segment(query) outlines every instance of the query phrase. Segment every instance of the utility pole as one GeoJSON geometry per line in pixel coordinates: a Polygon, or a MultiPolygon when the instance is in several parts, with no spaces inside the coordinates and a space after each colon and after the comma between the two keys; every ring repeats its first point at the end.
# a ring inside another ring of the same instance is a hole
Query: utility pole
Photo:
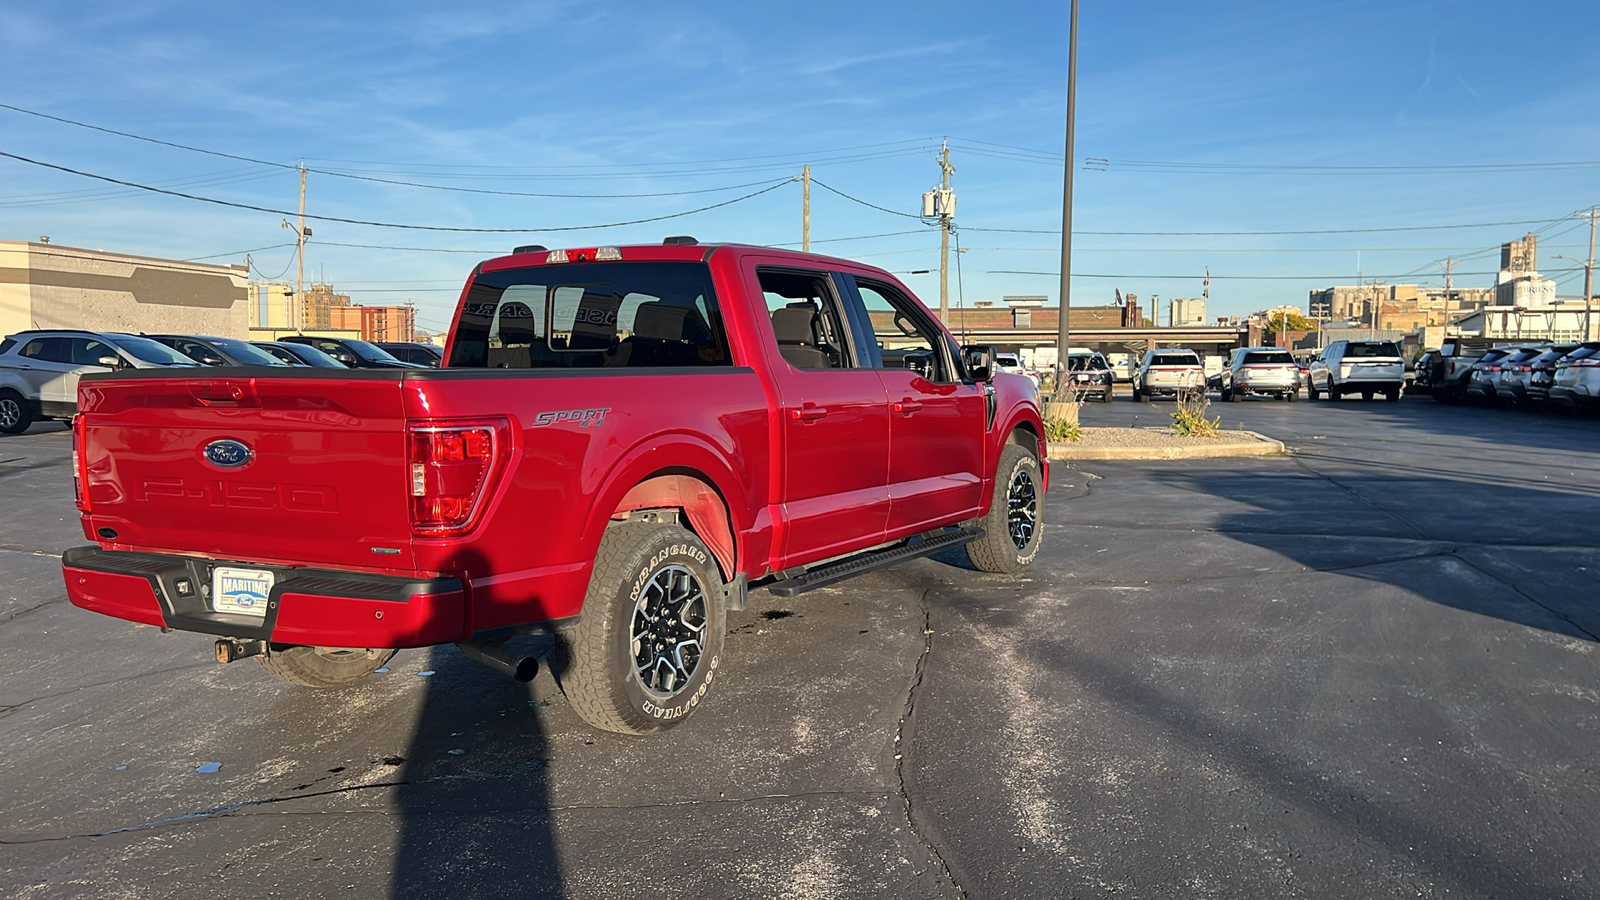
{"type": "Polygon", "coordinates": [[[1059,309],[1056,374],[1051,406],[1056,412],[1047,407],[1046,418],[1068,418],[1077,422],[1075,397],[1066,406],[1061,387],[1067,384],[1071,334],[1070,323],[1070,289],[1073,207],[1073,180],[1075,160],[1075,111],[1076,61],[1078,41],[1078,0],[1071,0],[1069,38],[1069,61],[1063,177],[1063,194],[1059,283],[1059,309]]]}
{"type": "Polygon", "coordinates": [[[1590,307],[1593,294],[1593,275],[1595,260],[1596,223],[1600,216],[1600,207],[1592,206],[1590,213],[1578,215],[1589,220],[1590,232],[1588,262],[1585,268],[1584,289],[1584,341],[1592,340],[1592,334],[1590,330],[1590,307]]]}
{"type": "Polygon", "coordinates": [[[802,178],[803,182],[803,212],[802,235],[802,246],[803,252],[809,252],[810,236],[811,179],[811,167],[807,163],[803,168],[802,178]]]}
{"type": "Polygon", "coordinates": [[[949,246],[953,220],[953,197],[950,184],[950,176],[955,171],[951,163],[947,143],[942,146],[940,162],[942,173],[941,187],[937,199],[936,212],[940,218],[941,234],[940,279],[940,319],[948,325],[948,290],[949,246]]]}
{"type": "Polygon", "coordinates": [[[305,227],[305,199],[307,171],[302,160],[299,167],[300,178],[298,224],[293,226],[286,220],[281,223],[283,227],[293,229],[296,233],[296,280],[293,301],[290,307],[290,326],[298,332],[303,330],[303,287],[304,249],[306,238],[312,233],[305,227]]]}
{"type": "MultiPolygon", "coordinates": [[[[304,216],[305,212],[306,170],[302,159],[300,166],[300,176],[297,241],[296,310],[303,310],[303,295],[302,291],[304,256],[304,249],[306,233],[304,216]]],[[[299,325],[296,330],[301,330],[299,325]]]]}

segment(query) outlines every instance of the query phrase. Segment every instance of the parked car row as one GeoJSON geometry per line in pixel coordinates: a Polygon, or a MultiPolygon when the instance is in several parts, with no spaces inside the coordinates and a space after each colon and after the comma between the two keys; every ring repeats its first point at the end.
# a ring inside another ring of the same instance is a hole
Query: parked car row
{"type": "Polygon", "coordinates": [[[0,433],[19,434],[37,420],[70,418],[77,414],[77,384],[83,374],[133,368],[232,366],[315,366],[329,368],[416,368],[440,364],[437,349],[425,344],[374,344],[354,339],[291,335],[274,342],[252,342],[226,337],[172,334],[139,335],[69,329],[23,331],[0,340],[0,433]],[[405,362],[391,354],[385,347],[427,358],[432,362],[405,362]]]}
{"type": "Polygon", "coordinates": [[[1522,406],[1552,405],[1600,412],[1600,341],[1557,343],[1545,342],[1491,346],[1452,339],[1437,351],[1429,351],[1418,360],[1413,390],[1431,394],[1437,401],[1522,406]]]}

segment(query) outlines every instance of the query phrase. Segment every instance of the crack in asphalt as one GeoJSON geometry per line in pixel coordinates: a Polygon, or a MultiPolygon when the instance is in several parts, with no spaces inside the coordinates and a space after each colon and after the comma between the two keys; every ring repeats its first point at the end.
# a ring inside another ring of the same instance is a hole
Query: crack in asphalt
{"type": "Polygon", "coordinates": [[[122,684],[150,677],[169,674],[193,669],[214,667],[219,664],[213,661],[186,664],[132,675],[79,685],[56,693],[42,695],[19,701],[8,709],[0,708],[0,717],[7,715],[24,706],[55,699],[90,689],[122,684]]]}
{"type": "Polygon", "coordinates": [[[1381,507],[1353,488],[1327,473],[1317,470],[1306,464],[1305,460],[1298,454],[1293,457],[1294,464],[1310,475],[1325,480],[1374,512],[1398,522],[1410,530],[1420,539],[1425,539],[1427,535],[1426,531],[1405,517],[1381,507]]]}
{"type": "MultiPolygon", "coordinates": [[[[375,789],[417,787],[467,780],[493,780],[509,776],[489,773],[465,773],[414,780],[385,781],[321,791],[233,802],[198,811],[100,831],[21,838],[0,838],[0,846],[22,846],[98,838],[227,817],[245,810],[295,801],[351,794],[375,789]]],[[[549,805],[531,809],[524,807],[499,808],[476,806],[462,813],[476,816],[509,812],[546,814],[560,812],[645,810],[702,806],[733,805],[776,800],[804,800],[814,798],[854,797],[887,799],[888,795],[880,790],[841,790],[762,794],[736,797],[698,798],[653,803],[617,804],[591,803],[549,805]]],[[[286,812],[282,815],[372,815],[409,817],[417,814],[416,810],[369,809],[331,812],[324,810],[286,812]]],[[[456,814],[453,810],[436,810],[441,813],[456,814]]]]}
{"type": "Polygon", "coordinates": [[[62,553],[54,551],[40,549],[18,545],[0,543],[0,551],[13,552],[58,559],[62,558],[62,553]]]}
{"type": "Polygon", "coordinates": [[[919,594],[918,605],[922,613],[923,648],[915,664],[904,707],[894,738],[895,754],[895,774],[907,826],[926,852],[938,866],[945,879],[953,886],[958,896],[964,898],[968,897],[967,892],[956,879],[942,852],[919,824],[907,782],[906,768],[914,735],[916,697],[925,677],[926,665],[933,646],[934,631],[931,627],[931,611],[927,604],[927,599],[933,588],[926,588],[919,594]]]}
{"type": "Polygon", "coordinates": [[[69,599],[64,596],[51,599],[4,616],[0,616],[0,626],[8,625],[23,617],[52,605],[65,602],[69,599]]]}
{"type": "Polygon", "coordinates": [[[1482,566],[1459,552],[1466,547],[1461,547],[1450,551],[1450,555],[1468,567],[1488,578],[1507,587],[1528,602],[1542,609],[1571,627],[1591,640],[1600,642],[1600,636],[1577,623],[1565,613],[1546,604],[1525,591],[1514,582],[1482,566]]]}

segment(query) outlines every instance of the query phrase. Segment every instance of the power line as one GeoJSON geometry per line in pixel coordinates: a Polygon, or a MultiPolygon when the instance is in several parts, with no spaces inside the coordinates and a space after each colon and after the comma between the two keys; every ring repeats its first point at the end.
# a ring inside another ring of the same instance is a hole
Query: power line
{"type": "Polygon", "coordinates": [[[503,255],[506,248],[486,249],[463,249],[377,245],[358,243],[350,243],[319,240],[317,246],[333,246],[354,248],[418,252],[463,253],[481,255],[503,255]]]}
{"type": "MultiPolygon", "coordinates": [[[[1550,225],[1551,219],[1529,220],[1426,226],[1402,226],[1344,229],[1234,231],[1116,231],[1074,230],[1074,235],[1129,236],[1274,236],[1406,232],[1526,225],[1550,225]]],[[[1028,234],[1060,234],[1060,229],[1013,229],[966,226],[964,230],[982,232],[1028,234]]]]}
{"type": "Polygon", "coordinates": [[[846,199],[867,207],[894,215],[921,220],[922,216],[908,214],[871,203],[845,193],[828,185],[813,177],[812,183],[846,199]]]}
{"type": "MultiPolygon", "coordinates": [[[[1350,278],[1349,273],[1334,275],[1221,275],[1213,273],[1209,276],[1211,280],[1252,280],[1275,281],[1299,280],[1308,281],[1336,281],[1350,278]]],[[[1112,279],[1171,280],[1195,280],[1195,275],[1137,274],[1110,274],[1084,273],[1073,271],[1072,277],[1112,279]]],[[[1059,277],[1059,272],[1008,270],[988,270],[987,274],[1006,274],[1059,277]]],[[[1390,281],[1408,277],[1406,274],[1392,275],[1363,275],[1363,281],[1377,280],[1390,281]]],[[[1492,276],[1499,272],[1457,272],[1457,276],[1492,276]]]]}
{"type": "MultiPolygon", "coordinates": [[[[843,242],[872,239],[887,237],[925,234],[926,230],[913,230],[844,237],[825,239],[814,239],[810,242],[814,244],[820,243],[843,242]]],[[[789,247],[800,246],[800,242],[785,242],[768,245],[776,247],[789,247]]]]}
{"type": "MultiPolygon", "coordinates": [[[[708,188],[663,192],[612,194],[576,194],[506,191],[412,182],[334,169],[307,168],[312,172],[333,177],[424,189],[469,193],[561,199],[631,199],[688,195],[738,189],[773,183],[769,180],[708,188]]],[[[0,108],[69,125],[170,148],[281,169],[299,171],[297,165],[227,153],[126,132],[0,103],[0,108]]],[[[705,163],[734,162],[768,159],[800,160],[804,155],[789,153],[778,155],[730,158],[706,161],[694,172],[658,172],[569,174],[560,176],[510,176],[515,177],[629,177],[671,174],[714,174],[735,169],[706,169],[705,163]]],[[[641,168],[670,165],[696,165],[684,160],[668,163],[646,163],[631,165],[598,164],[578,166],[520,167],[525,168],[641,168]]],[[[818,152],[826,154],[923,143],[926,139],[919,139],[871,144],[818,152]]],[[[827,161],[849,161],[902,154],[916,151],[919,147],[903,147],[898,151],[877,153],[856,157],[842,157],[827,161]]],[[[738,167],[743,170],[789,166],[793,163],[774,164],[756,167],[738,167]]],[[[481,175],[448,175],[444,177],[486,177],[481,175]]],[[[502,173],[491,177],[508,177],[502,173]]]]}
{"type": "MultiPolygon", "coordinates": [[[[382,222],[329,216],[305,214],[304,218],[338,223],[409,230],[466,233],[543,233],[602,229],[667,220],[703,212],[741,202],[777,189],[791,183],[792,178],[751,193],[719,203],[681,212],[621,222],[591,225],[527,228],[475,228],[452,226],[437,226],[382,222]]],[[[300,215],[294,212],[210,198],[113,178],[0,151],[0,156],[26,163],[67,173],[151,192],[234,208],[285,216],[300,215]]]]}
{"type": "Polygon", "coordinates": [[[227,253],[211,254],[211,255],[186,258],[182,261],[193,262],[225,257],[236,256],[268,250],[296,246],[294,243],[281,244],[255,248],[227,253]]]}

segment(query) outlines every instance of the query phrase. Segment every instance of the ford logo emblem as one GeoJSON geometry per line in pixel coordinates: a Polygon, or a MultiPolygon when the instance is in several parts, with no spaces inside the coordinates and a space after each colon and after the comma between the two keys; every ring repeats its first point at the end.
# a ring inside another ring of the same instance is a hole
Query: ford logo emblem
{"type": "Polygon", "coordinates": [[[242,467],[252,461],[254,453],[249,446],[237,440],[231,439],[220,439],[211,442],[204,447],[203,454],[207,462],[221,468],[230,469],[242,467]]]}

